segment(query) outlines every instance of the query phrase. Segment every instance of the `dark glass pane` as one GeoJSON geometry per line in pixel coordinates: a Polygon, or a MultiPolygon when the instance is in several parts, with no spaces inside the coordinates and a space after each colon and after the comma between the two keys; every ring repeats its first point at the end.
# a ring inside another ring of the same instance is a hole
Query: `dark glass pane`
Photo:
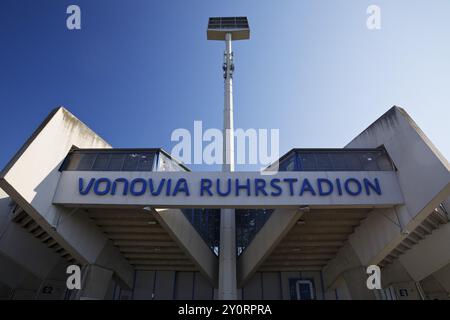
{"type": "Polygon", "coordinates": [[[97,155],[98,154],[92,153],[88,153],[82,154],[80,153],[81,158],[78,165],[77,170],[82,171],[87,171],[92,170],[92,167],[94,162],[97,155]]]}
{"type": "Polygon", "coordinates": [[[121,171],[124,163],[125,154],[117,154],[113,153],[111,155],[108,167],[109,172],[110,171],[121,171]]]}
{"type": "Polygon", "coordinates": [[[385,171],[389,171],[393,170],[393,167],[391,162],[388,157],[384,152],[380,152],[378,155],[377,159],[377,163],[380,170],[385,171]]]}
{"type": "Polygon", "coordinates": [[[317,153],[316,156],[318,170],[328,171],[333,169],[332,166],[330,159],[328,154],[324,153],[317,153]]]}
{"type": "Polygon", "coordinates": [[[147,153],[149,154],[140,154],[140,158],[138,166],[137,171],[152,171],[153,167],[153,161],[154,157],[153,154],[147,153]]]}
{"type": "Polygon", "coordinates": [[[279,166],[279,171],[294,171],[296,170],[295,163],[295,157],[293,156],[291,156],[281,162],[279,166]]]}
{"type": "Polygon", "coordinates": [[[220,209],[183,209],[182,211],[185,216],[203,239],[214,253],[214,254],[218,255],[220,236],[220,209]]]}
{"type": "Polygon", "coordinates": [[[123,171],[136,171],[139,162],[140,156],[138,153],[132,153],[126,155],[123,168],[123,171]]]}
{"type": "Polygon", "coordinates": [[[251,242],[256,235],[261,229],[269,218],[273,211],[274,210],[268,209],[236,209],[236,238],[237,254],[240,255],[251,242]]]}
{"type": "Polygon", "coordinates": [[[110,155],[106,153],[99,153],[96,158],[93,166],[93,170],[97,170],[102,171],[106,170],[108,165],[110,155]]]}
{"type": "Polygon", "coordinates": [[[376,160],[375,154],[373,153],[364,153],[360,155],[361,161],[363,166],[363,170],[372,171],[378,170],[378,166],[376,160]]]}
{"type": "Polygon", "coordinates": [[[316,166],[315,155],[311,153],[305,153],[299,155],[300,163],[300,170],[305,171],[312,171],[316,170],[317,167],[316,166]]]}
{"type": "Polygon", "coordinates": [[[347,170],[352,171],[358,171],[363,170],[362,163],[361,163],[359,155],[354,153],[348,153],[346,156],[346,160],[347,170]]]}
{"type": "Polygon", "coordinates": [[[339,171],[346,171],[347,169],[347,160],[348,156],[346,154],[342,153],[331,153],[330,155],[334,170],[339,171]]]}
{"type": "Polygon", "coordinates": [[[299,283],[298,286],[299,293],[298,291],[300,301],[301,300],[311,300],[311,287],[309,283],[299,283]]]}
{"type": "Polygon", "coordinates": [[[65,164],[64,169],[65,170],[76,170],[78,166],[81,159],[81,155],[78,153],[72,153],[69,157],[68,162],[65,164]]]}

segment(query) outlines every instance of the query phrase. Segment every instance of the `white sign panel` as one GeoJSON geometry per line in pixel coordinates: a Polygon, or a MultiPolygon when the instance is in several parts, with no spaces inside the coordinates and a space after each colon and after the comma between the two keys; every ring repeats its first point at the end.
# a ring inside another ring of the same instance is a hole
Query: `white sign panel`
{"type": "Polygon", "coordinates": [[[230,173],[212,172],[111,172],[63,171],[52,203],[72,206],[135,206],[168,207],[193,207],[197,208],[212,207],[222,208],[226,207],[243,208],[248,207],[259,208],[293,207],[306,205],[315,206],[389,206],[403,203],[403,197],[395,173],[386,171],[354,172],[282,172],[272,175],[262,175],[257,172],[236,172],[230,173]]]}

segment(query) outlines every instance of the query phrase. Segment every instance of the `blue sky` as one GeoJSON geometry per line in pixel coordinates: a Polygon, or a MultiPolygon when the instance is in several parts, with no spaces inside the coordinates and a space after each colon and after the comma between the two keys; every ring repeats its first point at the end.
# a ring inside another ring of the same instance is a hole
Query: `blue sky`
{"type": "Polygon", "coordinates": [[[222,128],[223,82],[221,71],[223,42],[206,41],[206,24],[209,16],[248,16],[251,28],[251,40],[235,42],[235,126],[241,128],[280,128],[281,155],[294,147],[342,147],[393,105],[403,106],[446,157],[450,158],[449,126],[450,108],[450,1],[364,0],[329,1],[321,0],[264,1],[260,0],[232,1],[183,0],[85,1],[42,0],[38,1],[2,0],[0,6],[0,104],[2,119],[0,130],[0,167],[4,166],[50,111],[56,106],[63,105],[115,147],[162,147],[170,151],[174,144],[170,140],[171,132],[177,128],[193,129],[193,120],[202,120],[205,127],[222,128]],[[380,6],[382,15],[381,30],[371,31],[366,28],[366,9],[371,3],[380,6]],[[71,31],[66,28],[66,7],[74,3],[81,7],[81,30],[71,31]]]}

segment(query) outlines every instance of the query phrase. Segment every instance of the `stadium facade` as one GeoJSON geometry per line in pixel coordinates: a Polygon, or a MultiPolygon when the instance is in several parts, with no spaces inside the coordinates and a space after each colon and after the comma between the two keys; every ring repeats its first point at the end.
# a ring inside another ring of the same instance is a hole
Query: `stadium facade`
{"type": "Polygon", "coordinates": [[[220,242],[220,209],[233,208],[236,212],[236,271],[238,299],[448,299],[450,292],[450,197],[450,165],[404,110],[396,106],[389,110],[342,149],[294,149],[279,159],[279,171],[269,175],[252,172],[194,172],[161,149],[116,149],[65,109],[54,109],[1,172],[0,183],[0,299],[216,299],[218,295],[220,242]],[[74,264],[82,267],[82,286],[79,291],[66,288],[67,267],[74,264]],[[382,290],[368,290],[366,267],[377,264],[381,269],[382,290]]]}

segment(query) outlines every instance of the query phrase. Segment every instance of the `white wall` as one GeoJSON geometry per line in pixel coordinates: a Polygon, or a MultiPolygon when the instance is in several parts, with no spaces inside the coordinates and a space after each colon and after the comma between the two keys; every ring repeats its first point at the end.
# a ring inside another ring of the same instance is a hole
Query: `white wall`
{"type": "Polygon", "coordinates": [[[110,250],[109,240],[105,236],[86,215],[53,205],[52,200],[60,175],[59,167],[71,148],[75,146],[81,148],[110,148],[110,145],[96,134],[64,108],[56,108],[46,119],[19,151],[2,172],[0,176],[0,186],[45,230],[81,263],[96,263],[100,264],[99,257],[110,262],[109,267],[115,270],[116,274],[127,286],[132,283],[132,268],[117,249],[110,250]],[[103,250],[107,250],[112,257],[105,259],[103,250]]]}
{"type": "MultiPolygon", "coordinates": [[[[340,249],[337,255],[323,270],[327,292],[327,296],[332,296],[331,290],[338,288],[348,292],[351,298],[373,298],[373,293],[364,288],[367,276],[364,272],[366,266],[379,263],[407,236],[402,234],[402,230],[412,230],[417,226],[443,201],[450,195],[450,167],[448,162],[433,145],[404,110],[394,106],[345,147],[350,148],[373,148],[384,146],[399,171],[396,172],[405,203],[394,208],[374,209],[349,238],[347,245],[340,249]]],[[[413,279],[417,279],[426,275],[445,263],[448,259],[447,254],[438,252],[448,250],[449,237],[444,235],[446,227],[438,230],[399,259],[413,279]],[[441,241],[437,240],[439,234],[443,234],[441,241]],[[434,246],[428,243],[434,242],[434,246]]],[[[390,281],[399,283],[401,277],[393,270],[390,281]]],[[[389,267],[384,273],[384,278],[389,271],[389,267]]],[[[415,282],[405,281],[410,284],[415,282]]]]}
{"type": "MultiPolygon", "coordinates": [[[[397,107],[393,107],[347,145],[346,148],[366,148],[384,146],[398,170],[397,174],[400,187],[404,197],[405,205],[396,207],[399,224],[408,230],[412,230],[418,225],[443,201],[450,195],[450,166],[448,162],[429,140],[404,110],[397,107]]],[[[391,209],[387,214],[372,214],[355,232],[350,238],[351,243],[364,265],[379,263],[383,258],[403,240],[405,236],[401,234],[401,228],[396,226],[397,218],[391,209]],[[395,222],[390,225],[386,215],[395,222]]]]}

